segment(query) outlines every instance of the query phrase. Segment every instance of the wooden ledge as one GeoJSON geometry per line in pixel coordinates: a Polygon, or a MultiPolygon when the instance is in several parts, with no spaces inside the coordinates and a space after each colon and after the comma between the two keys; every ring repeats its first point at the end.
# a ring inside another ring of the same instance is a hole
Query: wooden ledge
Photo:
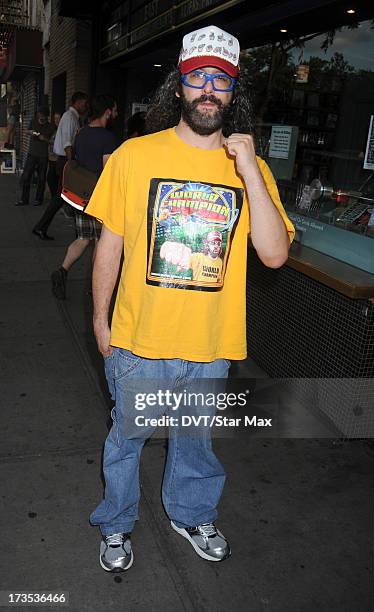
{"type": "Polygon", "coordinates": [[[374,298],[374,275],[347,264],[296,242],[291,245],[289,254],[289,258],[286,265],[341,293],[350,298],[357,299],[374,298]]]}
{"type": "MultiPolygon", "coordinates": [[[[347,264],[303,245],[297,242],[293,242],[289,252],[289,257],[286,265],[327,286],[350,298],[357,299],[374,299],[374,275],[347,264]]],[[[249,238],[249,247],[254,248],[249,238]]]]}

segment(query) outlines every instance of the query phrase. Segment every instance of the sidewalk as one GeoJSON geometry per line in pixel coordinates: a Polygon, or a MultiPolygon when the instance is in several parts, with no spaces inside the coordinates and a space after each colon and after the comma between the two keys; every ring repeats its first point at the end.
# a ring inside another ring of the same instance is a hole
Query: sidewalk
{"type": "MultiPolygon", "coordinates": [[[[0,591],[69,591],[69,610],[101,612],[109,610],[150,611],[291,611],[372,610],[374,557],[372,544],[374,455],[368,444],[358,441],[334,445],[330,439],[288,440],[248,438],[215,440],[215,449],[229,475],[220,507],[219,527],[229,537],[234,555],[221,565],[200,560],[186,541],[172,531],[160,503],[160,487],[165,455],[164,441],[153,439],[143,450],[141,472],[142,487],[141,516],[133,534],[134,568],[119,576],[105,573],[98,564],[99,531],[88,524],[88,516],[102,496],[101,464],[102,448],[109,423],[109,400],[91,329],[90,260],[88,252],[69,274],[67,302],[57,302],[51,294],[49,275],[61,262],[66,246],[74,237],[74,226],[63,216],[57,215],[49,231],[56,241],[42,242],[30,232],[45,207],[14,207],[16,178],[0,175],[2,222],[0,229],[0,251],[1,427],[2,431],[0,460],[3,512],[0,591]]],[[[245,372],[254,372],[255,365],[247,362],[245,372]]]]}

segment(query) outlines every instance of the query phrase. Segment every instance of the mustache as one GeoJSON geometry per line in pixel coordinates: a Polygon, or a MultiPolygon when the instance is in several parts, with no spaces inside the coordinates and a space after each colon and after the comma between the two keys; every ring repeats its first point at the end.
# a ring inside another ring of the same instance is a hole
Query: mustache
{"type": "Polygon", "coordinates": [[[205,102],[209,102],[215,104],[221,110],[223,106],[222,101],[213,95],[203,94],[198,98],[194,100],[191,104],[193,108],[195,108],[201,103],[205,102]]]}

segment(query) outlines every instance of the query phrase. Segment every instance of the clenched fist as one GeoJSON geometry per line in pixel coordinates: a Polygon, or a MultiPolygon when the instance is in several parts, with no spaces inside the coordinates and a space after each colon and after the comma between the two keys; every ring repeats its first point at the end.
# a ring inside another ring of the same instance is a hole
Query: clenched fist
{"type": "Polygon", "coordinates": [[[192,253],[192,249],[181,243],[173,241],[166,241],[162,246],[160,250],[160,257],[169,263],[176,265],[178,271],[184,270],[188,270],[190,267],[190,258],[192,253]]]}
{"type": "Polygon", "coordinates": [[[235,157],[237,172],[244,178],[248,177],[252,168],[257,166],[256,156],[253,138],[251,135],[247,134],[234,133],[224,140],[224,145],[231,156],[235,157]]]}

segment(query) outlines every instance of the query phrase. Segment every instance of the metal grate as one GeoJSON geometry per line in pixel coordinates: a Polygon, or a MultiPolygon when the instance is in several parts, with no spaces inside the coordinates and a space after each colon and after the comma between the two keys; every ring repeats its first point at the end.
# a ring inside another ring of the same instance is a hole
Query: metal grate
{"type": "Polygon", "coordinates": [[[249,249],[247,287],[247,325],[248,353],[273,377],[367,377],[374,376],[374,305],[368,300],[357,300],[351,299],[316,281],[286,266],[276,270],[265,267],[259,260],[253,249],[249,249]]]}
{"type": "Polygon", "coordinates": [[[22,122],[19,136],[20,140],[20,144],[19,148],[21,161],[23,165],[27,156],[30,142],[30,137],[27,133],[29,124],[36,112],[40,93],[40,86],[37,74],[30,72],[23,81],[21,90],[22,94],[22,122]]]}
{"type": "Polygon", "coordinates": [[[297,384],[299,398],[314,398],[317,407],[329,417],[346,437],[374,437],[374,419],[372,401],[374,394],[374,304],[369,300],[357,300],[351,299],[286,266],[276,270],[266,268],[251,248],[248,254],[247,292],[247,332],[248,354],[270,377],[300,379],[297,384]]]}

